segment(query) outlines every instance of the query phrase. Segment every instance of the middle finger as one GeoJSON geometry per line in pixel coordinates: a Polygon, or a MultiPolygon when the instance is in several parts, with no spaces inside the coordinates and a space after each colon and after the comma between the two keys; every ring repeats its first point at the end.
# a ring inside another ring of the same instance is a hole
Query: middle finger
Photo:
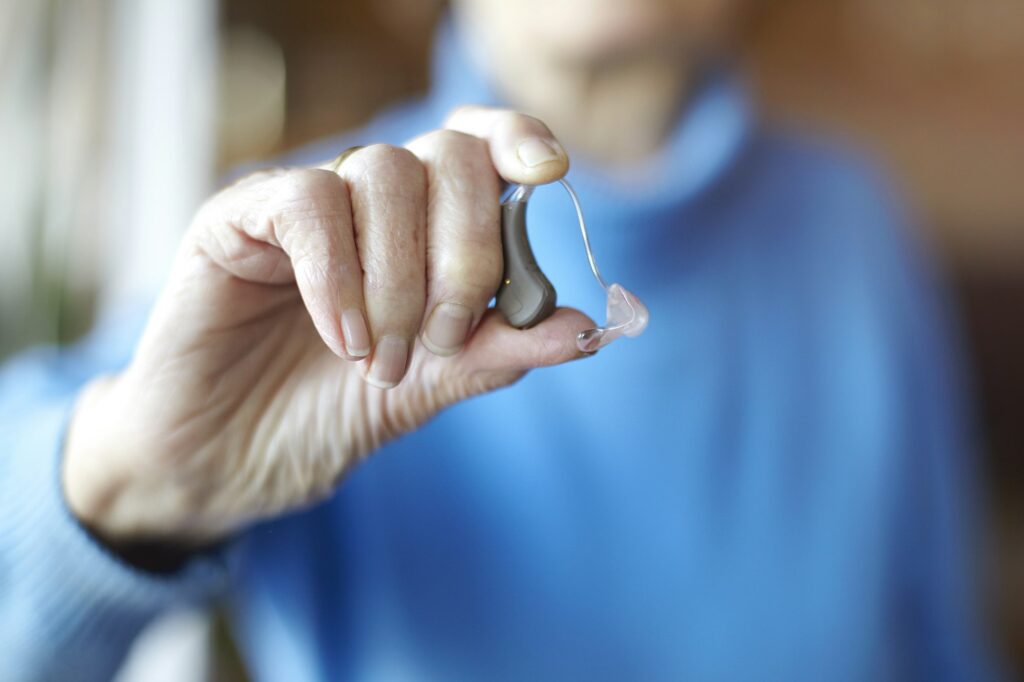
{"type": "Polygon", "coordinates": [[[421,324],[426,294],[425,275],[426,179],[423,167],[415,155],[405,149],[388,145],[372,145],[353,152],[337,171],[349,183],[358,251],[363,272],[363,288],[369,327],[374,346],[365,379],[381,388],[390,388],[398,384],[405,374],[412,345],[421,324]]]}

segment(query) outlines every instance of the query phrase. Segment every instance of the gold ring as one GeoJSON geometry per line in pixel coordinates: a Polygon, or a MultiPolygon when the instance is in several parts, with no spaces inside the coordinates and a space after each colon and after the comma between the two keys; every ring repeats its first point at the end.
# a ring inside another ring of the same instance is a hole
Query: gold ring
{"type": "Polygon", "coordinates": [[[357,145],[348,148],[341,152],[333,161],[330,165],[330,170],[337,173],[338,171],[345,160],[355,152],[365,147],[362,145],[357,145]]]}

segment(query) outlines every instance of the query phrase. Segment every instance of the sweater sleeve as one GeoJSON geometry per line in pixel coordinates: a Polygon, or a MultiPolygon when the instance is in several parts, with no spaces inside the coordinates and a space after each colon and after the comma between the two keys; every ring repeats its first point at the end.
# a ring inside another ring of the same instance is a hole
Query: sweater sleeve
{"type": "Polygon", "coordinates": [[[915,663],[910,673],[913,679],[950,680],[976,680],[999,679],[995,658],[984,640],[978,567],[984,550],[979,483],[971,458],[976,456],[964,395],[970,392],[958,361],[956,333],[942,305],[936,282],[926,263],[910,248],[906,258],[907,288],[918,304],[901,317],[906,334],[901,349],[906,379],[904,401],[908,430],[902,479],[906,488],[916,493],[904,496],[899,505],[895,555],[900,565],[897,574],[903,586],[902,615],[910,632],[916,633],[908,649],[915,663]]]}
{"type": "Polygon", "coordinates": [[[896,590],[892,605],[897,626],[906,634],[894,651],[902,661],[901,678],[928,680],[1001,680],[999,664],[986,637],[980,595],[979,557],[983,555],[983,506],[977,477],[968,374],[948,293],[944,289],[925,245],[916,236],[912,221],[888,193],[880,190],[874,206],[891,214],[874,222],[885,228],[874,257],[877,275],[875,297],[885,309],[882,317],[890,335],[899,384],[897,400],[900,457],[894,467],[896,489],[900,491],[893,508],[892,569],[896,590]]]}
{"type": "Polygon", "coordinates": [[[70,351],[33,350],[0,368],[0,652],[0,680],[107,680],[113,676],[137,632],[161,610],[180,604],[204,600],[221,591],[229,574],[226,556],[215,553],[197,556],[173,575],[156,575],[143,572],[117,559],[80,526],[65,505],[59,476],[63,437],[78,390],[90,377],[117,366],[116,348],[127,344],[109,334],[95,334],[92,340],[70,351]]]}

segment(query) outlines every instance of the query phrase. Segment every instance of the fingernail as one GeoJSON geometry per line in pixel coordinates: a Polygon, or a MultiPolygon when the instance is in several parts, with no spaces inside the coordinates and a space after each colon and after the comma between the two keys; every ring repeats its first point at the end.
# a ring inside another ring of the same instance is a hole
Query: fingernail
{"type": "Polygon", "coordinates": [[[534,167],[546,163],[558,160],[563,154],[559,145],[552,140],[543,140],[539,138],[530,138],[521,142],[517,149],[517,153],[520,160],[526,167],[534,167]]]}
{"type": "Polygon", "coordinates": [[[370,339],[366,322],[362,312],[357,309],[350,309],[343,312],[341,318],[342,329],[347,352],[352,356],[364,357],[370,353],[370,339]]]}
{"type": "Polygon", "coordinates": [[[473,317],[472,311],[466,306],[455,303],[442,303],[436,306],[425,327],[423,342],[425,346],[435,354],[444,356],[456,354],[462,347],[468,334],[473,317]]]}
{"type": "Polygon", "coordinates": [[[408,361],[409,347],[408,341],[404,338],[399,336],[385,336],[378,341],[374,352],[373,360],[366,379],[375,386],[385,389],[394,387],[399,383],[404,375],[408,361]]]}

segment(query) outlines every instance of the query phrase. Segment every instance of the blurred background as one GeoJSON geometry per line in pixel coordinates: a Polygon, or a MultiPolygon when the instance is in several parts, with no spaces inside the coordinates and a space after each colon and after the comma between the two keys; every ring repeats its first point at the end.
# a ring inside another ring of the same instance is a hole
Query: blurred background
{"type": "MultiPolygon", "coordinates": [[[[229,169],[275,155],[325,135],[361,124],[383,107],[427,89],[432,32],[445,3],[435,0],[4,0],[0,5],[0,204],[0,358],[30,344],[73,341],[105,310],[144,303],[156,290],[193,211],[229,169]]],[[[743,37],[742,57],[766,119],[846,138],[869,150],[901,185],[945,271],[958,312],[978,409],[977,457],[984,474],[989,535],[983,586],[994,640],[1024,678],[1024,1],[1008,0],[767,0],[743,37]]],[[[198,679],[213,665],[215,679],[243,678],[220,627],[203,614],[177,614],[142,639],[123,679],[198,679]]]]}

